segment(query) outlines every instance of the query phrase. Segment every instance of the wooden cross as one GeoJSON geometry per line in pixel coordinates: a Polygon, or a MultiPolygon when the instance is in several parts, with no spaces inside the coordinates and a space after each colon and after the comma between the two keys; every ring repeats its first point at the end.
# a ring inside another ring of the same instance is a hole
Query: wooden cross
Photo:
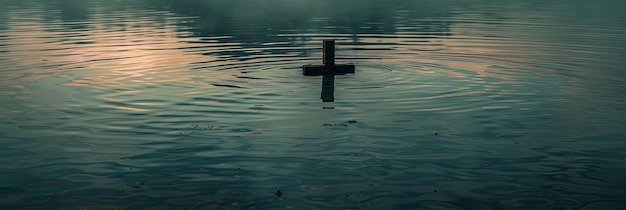
{"type": "Polygon", "coordinates": [[[323,40],[323,65],[303,65],[303,75],[308,76],[333,75],[342,75],[350,73],[355,73],[355,64],[335,64],[335,40],[323,40]]]}
{"type": "Polygon", "coordinates": [[[334,102],[334,75],[342,75],[350,73],[355,73],[355,64],[335,64],[335,40],[323,40],[323,65],[303,65],[303,75],[308,76],[323,76],[322,83],[322,87],[321,98],[323,102],[334,102]]]}

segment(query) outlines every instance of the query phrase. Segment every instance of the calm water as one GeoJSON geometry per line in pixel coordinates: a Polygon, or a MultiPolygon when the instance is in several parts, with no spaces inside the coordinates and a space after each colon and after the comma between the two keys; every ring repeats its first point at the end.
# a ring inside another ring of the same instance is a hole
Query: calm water
{"type": "Polygon", "coordinates": [[[3,0],[0,6],[0,205],[5,209],[585,209],[621,209],[626,203],[626,110],[626,60],[626,2],[619,0],[596,1],[394,0],[386,1],[364,0],[270,0],[266,1],[216,0],[165,1],[161,0],[111,1],[105,0],[3,0]],[[301,65],[321,63],[321,43],[323,39],[337,39],[338,63],[356,63],[356,74],[335,76],[334,102],[320,101],[322,78],[301,76],[301,65]]]}

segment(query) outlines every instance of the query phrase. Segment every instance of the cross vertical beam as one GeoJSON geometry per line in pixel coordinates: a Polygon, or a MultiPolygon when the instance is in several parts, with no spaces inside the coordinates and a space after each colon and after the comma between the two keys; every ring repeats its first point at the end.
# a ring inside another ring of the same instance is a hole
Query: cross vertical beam
{"type": "Polygon", "coordinates": [[[341,75],[351,73],[355,73],[355,64],[335,64],[335,40],[323,40],[323,65],[303,65],[303,75],[308,76],[333,75],[341,75]]]}
{"type": "Polygon", "coordinates": [[[323,40],[323,65],[328,67],[335,66],[335,41],[333,40],[323,40]]]}

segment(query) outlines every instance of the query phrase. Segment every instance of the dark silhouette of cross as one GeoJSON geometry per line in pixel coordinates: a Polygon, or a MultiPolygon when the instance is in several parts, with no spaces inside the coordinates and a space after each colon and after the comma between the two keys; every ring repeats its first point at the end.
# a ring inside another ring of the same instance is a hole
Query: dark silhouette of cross
{"type": "Polygon", "coordinates": [[[308,76],[333,75],[342,75],[350,73],[355,73],[355,64],[335,64],[335,40],[323,40],[323,65],[303,65],[303,75],[308,76]]]}
{"type": "Polygon", "coordinates": [[[322,81],[322,87],[321,98],[323,102],[334,102],[334,75],[342,75],[350,73],[355,73],[355,64],[335,64],[335,40],[323,40],[323,65],[303,65],[303,75],[308,76],[323,76],[322,81]]]}

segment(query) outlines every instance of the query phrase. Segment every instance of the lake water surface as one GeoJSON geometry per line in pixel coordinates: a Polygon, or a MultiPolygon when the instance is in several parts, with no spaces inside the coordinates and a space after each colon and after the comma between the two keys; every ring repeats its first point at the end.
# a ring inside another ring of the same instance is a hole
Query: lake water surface
{"type": "Polygon", "coordinates": [[[368,0],[278,0],[256,1],[232,0],[200,0],[178,1],[152,0],[121,1],[109,0],[5,0],[0,2],[0,206],[4,209],[475,209],[622,209],[626,204],[626,68],[626,2],[619,0],[595,1],[395,0],[384,1],[368,0]],[[338,63],[356,63],[356,74],[334,76],[334,102],[321,102],[322,76],[303,77],[302,64],[321,64],[321,43],[325,39],[336,39],[338,63]]]}

